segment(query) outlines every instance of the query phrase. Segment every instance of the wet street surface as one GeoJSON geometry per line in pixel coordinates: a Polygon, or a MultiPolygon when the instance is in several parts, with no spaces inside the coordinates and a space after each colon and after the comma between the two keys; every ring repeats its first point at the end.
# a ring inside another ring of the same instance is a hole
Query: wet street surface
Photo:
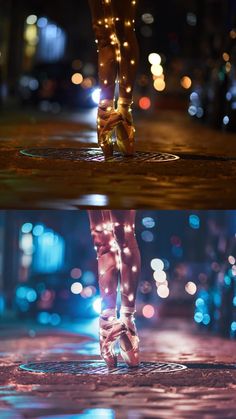
{"type": "Polygon", "coordinates": [[[235,342],[217,337],[200,334],[194,325],[177,320],[169,320],[156,325],[149,324],[139,325],[141,344],[141,367],[129,370],[119,358],[118,368],[109,372],[100,359],[97,338],[97,321],[88,323],[83,335],[80,333],[80,326],[44,330],[33,325],[1,328],[0,389],[0,417],[9,419],[26,418],[61,418],[65,419],[86,418],[103,418],[107,419],[120,418],[207,418],[236,418],[236,379],[235,342]],[[188,369],[167,372],[155,370],[155,364],[173,363],[184,364],[188,369]],[[18,366],[28,363],[35,363],[42,369],[38,372],[22,371],[18,366]],[[42,372],[46,365],[51,372],[42,372]]]}
{"type": "Polygon", "coordinates": [[[234,186],[236,182],[236,134],[217,131],[199,124],[191,120],[183,112],[157,112],[154,116],[136,115],[137,134],[136,149],[142,153],[146,152],[155,155],[162,153],[169,153],[181,157],[176,160],[158,162],[154,159],[138,160],[134,158],[125,159],[120,156],[107,161],[101,158],[97,159],[86,158],[78,159],[79,153],[86,147],[90,149],[96,147],[95,110],[68,115],[43,117],[22,114],[11,119],[9,115],[0,121],[0,147],[1,151],[0,164],[0,204],[2,208],[37,208],[74,209],[85,206],[94,207],[181,209],[205,209],[209,208],[222,209],[235,208],[234,186]],[[38,149],[39,157],[29,157],[20,152],[28,149],[38,149]],[[40,157],[42,149],[50,149],[49,156],[40,157]],[[73,159],[73,148],[76,153],[73,159]]]}

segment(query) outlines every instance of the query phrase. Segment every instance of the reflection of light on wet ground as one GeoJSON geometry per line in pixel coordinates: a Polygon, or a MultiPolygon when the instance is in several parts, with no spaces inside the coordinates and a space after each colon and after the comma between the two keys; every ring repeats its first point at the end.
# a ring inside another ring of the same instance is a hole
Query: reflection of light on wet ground
{"type": "Polygon", "coordinates": [[[78,419],[76,418],[83,419],[114,419],[115,417],[115,412],[111,409],[102,409],[97,408],[93,409],[87,409],[82,412],[82,413],[69,415],[67,414],[63,415],[49,416],[39,416],[38,419],[78,419]]]}
{"type": "Polygon", "coordinates": [[[109,206],[109,200],[108,196],[100,194],[88,194],[84,195],[81,195],[81,197],[77,199],[62,200],[58,200],[54,199],[55,200],[41,201],[37,201],[37,206],[38,208],[49,209],[70,209],[75,210],[82,206],[85,207],[91,206],[94,207],[105,207],[109,206]]]}
{"type": "Polygon", "coordinates": [[[91,319],[84,319],[79,323],[71,325],[70,330],[79,334],[82,335],[86,336],[91,337],[97,340],[98,338],[99,316],[91,319]]]}
{"type": "Polygon", "coordinates": [[[98,355],[100,354],[99,347],[99,343],[97,342],[84,342],[79,344],[75,343],[68,343],[62,344],[57,347],[54,348],[49,352],[54,353],[67,353],[72,354],[72,353],[76,354],[89,355],[98,355]]]}
{"type": "MultiPolygon", "coordinates": [[[[65,132],[64,136],[61,138],[64,140],[70,140],[82,143],[91,144],[91,143],[96,144],[97,142],[97,135],[96,131],[92,130],[83,130],[78,133],[72,132],[65,132]]],[[[50,136],[50,140],[54,138],[50,136]]]]}
{"type": "Polygon", "coordinates": [[[95,107],[91,109],[88,109],[70,114],[70,121],[79,123],[92,125],[95,129],[96,123],[97,111],[97,107],[95,107]]]}
{"type": "Polygon", "coordinates": [[[92,206],[97,207],[101,207],[109,205],[109,201],[107,196],[106,195],[96,194],[89,194],[85,195],[81,195],[81,197],[73,203],[77,204],[75,205],[92,206]]]}

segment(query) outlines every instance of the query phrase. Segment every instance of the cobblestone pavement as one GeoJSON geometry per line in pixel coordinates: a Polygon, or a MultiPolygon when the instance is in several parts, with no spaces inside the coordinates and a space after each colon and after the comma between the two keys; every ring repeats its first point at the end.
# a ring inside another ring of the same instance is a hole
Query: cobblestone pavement
{"type": "MultiPolygon", "coordinates": [[[[31,327],[21,330],[21,328],[1,329],[0,380],[0,417],[5,419],[40,418],[62,418],[66,419],[89,418],[119,419],[164,418],[229,418],[236,418],[236,408],[235,404],[236,390],[235,341],[199,334],[194,325],[174,320],[167,320],[156,326],[147,324],[140,328],[142,362],[175,362],[185,364],[188,368],[182,371],[166,373],[154,372],[144,372],[140,369],[128,371],[119,363],[120,367],[115,371],[108,372],[106,368],[94,374],[35,373],[19,370],[19,364],[30,362],[62,362],[67,363],[92,360],[95,362],[100,360],[97,340],[65,329],[39,330],[31,327]]],[[[92,323],[93,333],[97,329],[92,323]]]]}
{"type": "Polygon", "coordinates": [[[74,149],[76,152],[83,147],[96,147],[95,118],[95,110],[85,113],[80,113],[46,119],[38,116],[27,116],[23,115],[2,117],[0,131],[0,207],[5,208],[11,207],[20,208],[57,208],[70,209],[86,206],[97,207],[101,206],[131,208],[186,209],[235,208],[236,158],[236,135],[213,130],[191,121],[183,112],[161,112],[151,116],[137,115],[137,150],[151,152],[165,152],[180,155],[180,160],[159,163],[151,162],[139,162],[131,158],[127,161],[84,161],[28,157],[20,154],[20,150],[35,147],[55,148],[68,155],[66,149],[74,149]]]}

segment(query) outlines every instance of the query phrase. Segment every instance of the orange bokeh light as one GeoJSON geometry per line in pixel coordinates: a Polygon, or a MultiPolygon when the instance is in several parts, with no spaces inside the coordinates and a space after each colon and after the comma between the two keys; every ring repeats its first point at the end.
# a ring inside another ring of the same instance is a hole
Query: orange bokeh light
{"type": "Polygon", "coordinates": [[[151,100],[147,97],[141,97],[139,100],[139,107],[144,110],[146,110],[150,108],[151,106],[151,100]]]}

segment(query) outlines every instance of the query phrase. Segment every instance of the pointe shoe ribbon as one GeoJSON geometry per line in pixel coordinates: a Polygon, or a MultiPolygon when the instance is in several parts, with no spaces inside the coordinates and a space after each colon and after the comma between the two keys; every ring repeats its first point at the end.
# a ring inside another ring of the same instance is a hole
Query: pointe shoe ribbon
{"type": "Polygon", "coordinates": [[[126,331],[124,335],[123,333],[120,338],[120,352],[123,359],[128,366],[133,367],[137,367],[139,364],[139,338],[138,336],[134,318],[134,310],[131,311],[129,307],[124,307],[122,311],[124,313],[131,314],[127,317],[122,317],[122,322],[124,322],[126,327],[126,331]],[[127,345],[131,349],[126,349],[127,345]]]}
{"type": "Polygon", "coordinates": [[[135,129],[133,124],[133,120],[130,107],[132,102],[123,99],[118,101],[118,111],[121,116],[121,123],[117,125],[116,130],[117,141],[117,145],[119,149],[124,155],[128,156],[134,154],[134,137],[135,129]]]}
{"type": "Polygon", "coordinates": [[[115,318],[111,319],[103,317],[100,317],[100,347],[101,355],[104,360],[109,368],[115,368],[117,364],[117,357],[115,353],[114,348],[116,342],[125,331],[126,333],[126,327],[124,323],[119,320],[115,318]]]}
{"type": "Polygon", "coordinates": [[[121,114],[115,110],[111,107],[104,108],[102,106],[98,108],[98,116],[97,120],[98,124],[98,142],[100,147],[101,147],[105,157],[111,157],[113,154],[112,135],[114,130],[117,125],[121,123],[122,119],[121,114]]]}

